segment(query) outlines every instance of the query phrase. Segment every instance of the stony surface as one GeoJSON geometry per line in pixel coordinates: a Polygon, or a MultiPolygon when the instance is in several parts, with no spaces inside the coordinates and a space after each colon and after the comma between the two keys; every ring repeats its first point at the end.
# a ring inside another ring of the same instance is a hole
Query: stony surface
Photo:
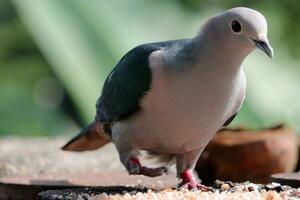
{"type": "MultiPolygon", "coordinates": [[[[5,176],[34,175],[47,173],[62,173],[66,172],[70,173],[75,172],[86,172],[87,170],[91,172],[100,172],[104,170],[113,171],[125,171],[124,166],[120,163],[118,154],[113,144],[111,143],[96,151],[80,152],[71,152],[63,151],[60,149],[70,138],[0,138],[0,177],[5,176]]],[[[146,165],[156,165],[154,161],[144,160],[146,165]]],[[[174,166],[170,168],[169,173],[175,174],[174,166]]]]}
{"type": "Polygon", "coordinates": [[[245,183],[235,184],[231,182],[227,182],[217,181],[210,192],[179,190],[168,188],[161,190],[154,190],[143,188],[122,187],[120,188],[111,188],[108,191],[107,188],[79,189],[54,191],[47,191],[39,194],[39,200],[58,200],[62,199],[95,200],[105,199],[106,200],[131,199],[136,199],[140,200],[147,199],[169,199],[200,200],[209,199],[232,200],[248,199],[261,200],[295,200],[300,198],[300,190],[274,183],[266,185],[262,185],[250,183],[245,183]]]}
{"type": "Polygon", "coordinates": [[[12,188],[16,185],[22,185],[25,187],[26,185],[29,190],[33,186],[37,187],[39,186],[44,188],[49,187],[55,187],[59,189],[69,187],[86,187],[109,186],[139,186],[151,188],[155,188],[176,187],[178,183],[178,179],[174,176],[170,175],[164,175],[152,178],[153,177],[149,177],[137,175],[128,175],[128,173],[124,171],[110,171],[106,170],[101,172],[83,172],[47,174],[36,175],[26,176],[20,176],[0,177],[0,192],[4,184],[8,185],[12,188]]]}
{"type": "Polygon", "coordinates": [[[151,188],[156,189],[163,189],[167,187],[176,187],[178,181],[175,176],[165,175],[153,178],[142,176],[129,176],[127,172],[121,171],[106,171],[99,172],[87,172],[65,173],[49,174],[25,176],[5,177],[0,178],[0,200],[17,200],[15,199],[29,200],[36,199],[37,193],[48,190],[62,190],[72,188],[71,192],[77,188],[89,187],[91,189],[83,191],[88,194],[96,190],[98,194],[103,193],[123,191],[125,187],[151,188]]]}
{"type": "MultiPolygon", "coordinates": [[[[67,152],[60,150],[61,146],[68,141],[68,138],[0,138],[0,199],[23,199],[36,199],[32,197],[41,191],[52,189],[60,189],[69,188],[75,186],[82,186],[127,185],[137,184],[138,185],[142,183],[147,186],[151,186],[156,180],[157,185],[161,185],[165,182],[155,179],[149,179],[145,180],[146,177],[129,177],[121,164],[117,153],[113,145],[109,144],[97,151],[75,153],[77,152],[67,152]],[[103,175],[99,179],[99,173],[103,175]]],[[[170,174],[170,179],[163,178],[167,181],[178,182],[174,174],[170,174]]]]}
{"type": "Polygon", "coordinates": [[[149,191],[146,193],[137,192],[139,193],[132,195],[128,194],[122,195],[106,195],[106,194],[91,196],[85,196],[83,195],[78,197],[77,199],[100,200],[109,200],[130,199],[134,200],[153,199],[178,200],[206,200],[210,199],[227,200],[239,200],[243,199],[260,200],[295,200],[299,198],[279,193],[272,191],[259,193],[254,191],[252,192],[242,192],[228,193],[224,192],[220,193],[216,192],[217,193],[208,192],[190,191],[184,190],[186,191],[169,191],[155,192],[149,191]]]}
{"type": "Polygon", "coordinates": [[[271,176],[271,180],[274,182],[279,182],[279,183],[288,185],[294,187],[298,187],[296,188],[300,187],[300,172],[296,172],[292,173],[286,173],[274,174],[271,176]]]}
{"type": "MultiPolygon", "coordinates": [[[[38,139],[0,138],[0,177],[7,176],[25,176],[54,173],[81,173],[85,172],[94,173],[101,172],[109,170],[124,171],[124,167],[120,164],[117,153],[113,145],[108,145],[97,151],[80,153],[64,152],[59,149],[68,139],[64,138],[38,139]]],[[[41,194],[40,199],[47,200],[70,199],[77,199],[82,200],[90,199],[94,200],[103,199],[196,199],[263,199],[267,200],[286,199],[300,199],[300,190],[278,185],[261,185],[246,183],[240,185],[229,182],[217,182],[214,189],[210,192],[205,193],[197,191],[176,190],[168,188],[159,191],[147,188],[133,188],[129,189],[123,186],[119,187],[102,187],[102,189],[96,187],[85,189],[81,188],[55,191],[48,191],[41,194]]]]}
{"type": "Polygon", "coordinates": [[[98,172],[96,171],[109,170],[125,170],[119,161],[118,155],[113,145],[109,144],[97,151],[85,152],[78,153],[74,152],[65,152],[59,149],[61,146],[69,140],[66,138],[41,138],[37,139],[11,138],[0,138],[0,176],[33,175],[45,173],[82,172],[88,170],[98,172]]]}

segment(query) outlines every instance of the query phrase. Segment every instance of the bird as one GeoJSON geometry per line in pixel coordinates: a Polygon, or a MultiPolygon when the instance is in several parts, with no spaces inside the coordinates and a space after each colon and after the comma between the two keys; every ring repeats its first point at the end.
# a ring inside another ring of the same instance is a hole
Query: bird
{"type": "Polygon", "coordinates": [[[96,116],[93,122],[61,148],[67,151],[84,151],[97,149],[110,142],[114,143],[119,155],[120,160],[130,175],[143,175],[151,177],[160,176],[166,172],[166,167],[169,162],[176,164],[177,176],[180,180],[178,187],[206,191],[208,187],[199,183],[193,173],[197,161],[202,152],[209,142],[218,131],[228,125],[238,113],[245,99],[246,79],[242,64],[245,58],[257,48],[261,50],[271,58],[275,55],[267,37],[267,22],[264,16],[259,12],[250,8],[242,7],[235,7],[211,17],[204,23],[199,32],[190,38],[142,44],[133,48],[122,57],[106,78],[100,97],[96,104],[96,116]],[[157,158],[164,165],[160,167],[145,167],[140,160],[140,151],[145,151],[157,158]]]}

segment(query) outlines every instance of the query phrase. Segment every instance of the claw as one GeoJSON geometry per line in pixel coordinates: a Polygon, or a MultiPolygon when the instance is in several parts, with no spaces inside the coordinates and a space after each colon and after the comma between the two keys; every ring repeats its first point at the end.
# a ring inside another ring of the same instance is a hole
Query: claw
{"type": "Polygon", "coordinates": [[[196,182],[189,182],[187,183],[183,183],[179,184],[180,189],[196,190],[199,190],[205,192],[209,191],[209,188],[206,186],[196,182]]]}
{"type": "Polygon", "coordinates": [[[127,165],[126,167],[129,173],[129,174],[134,175],[143,175],[147,176],[152,177],[160,176],[167,172],[167,168],[166,167],[150,168],[142,166],[138,159],[136,158],[130,158],[128,161],[127,165]]]}
{"type": "Polygon", "coordinates": [[[179,186],[181,189],[196,190],[200,190],[204,192],[210,191],[208,187],[197,182],[194,177],[191,171],[190,170],[186,170],[181,174],[182,180],[182,181],[179,185],[179,186]]]}

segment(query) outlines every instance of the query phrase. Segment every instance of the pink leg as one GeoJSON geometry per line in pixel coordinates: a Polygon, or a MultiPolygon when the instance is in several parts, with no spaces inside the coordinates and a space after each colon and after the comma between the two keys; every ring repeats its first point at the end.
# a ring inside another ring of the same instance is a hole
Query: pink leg
{"type": "Polygon", "coordinates": [[[138,158],[132,157],[128,160],[126,167],[129,173],[129,174],[134,175],[143,175],[151,177],[161,176],[162,174],[167,172],[167,170],[165,167],[151,168],[146,167],[142,166],[138,158]]]}
{"type": "Polygon", "coordinates": [[[209,191],[208,187],[205,186],[199,183],[197,183],[196,179],[195,179],[191,170],[187,170],[181,173],[182,182],[179,185],[180,188],[189,189],[189,190],[196,189],[203,191],[209,191]]]}
{"type": "Polygon", "coordinates": [[[197,149],[177,155],[176,158],[177,177],[181,178],[183,180],[182,181],[179,185],[180,188],[190,189],[190,190],[194,189],[198,189],[202,191],[208,191],[208,187],[205,186],[197,182],[194,176],[193,175],[193,170],[200,155],[204,148],[205,147],[200,147],[202,148],[197,149]]]}

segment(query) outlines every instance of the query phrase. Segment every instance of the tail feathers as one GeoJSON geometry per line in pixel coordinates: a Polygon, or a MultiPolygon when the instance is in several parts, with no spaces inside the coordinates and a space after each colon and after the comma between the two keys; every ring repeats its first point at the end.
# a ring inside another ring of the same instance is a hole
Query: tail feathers
{"type": "Polygon", "coordinates": [[[111,141],[108,135],[103,131],[102,126],[99,122],[93,122],[82,130],[79,134],[72,139],[65,145],[61,148],[64,150],[69,151],[88,151],[97,149],[103,146],[111,141]]]}

